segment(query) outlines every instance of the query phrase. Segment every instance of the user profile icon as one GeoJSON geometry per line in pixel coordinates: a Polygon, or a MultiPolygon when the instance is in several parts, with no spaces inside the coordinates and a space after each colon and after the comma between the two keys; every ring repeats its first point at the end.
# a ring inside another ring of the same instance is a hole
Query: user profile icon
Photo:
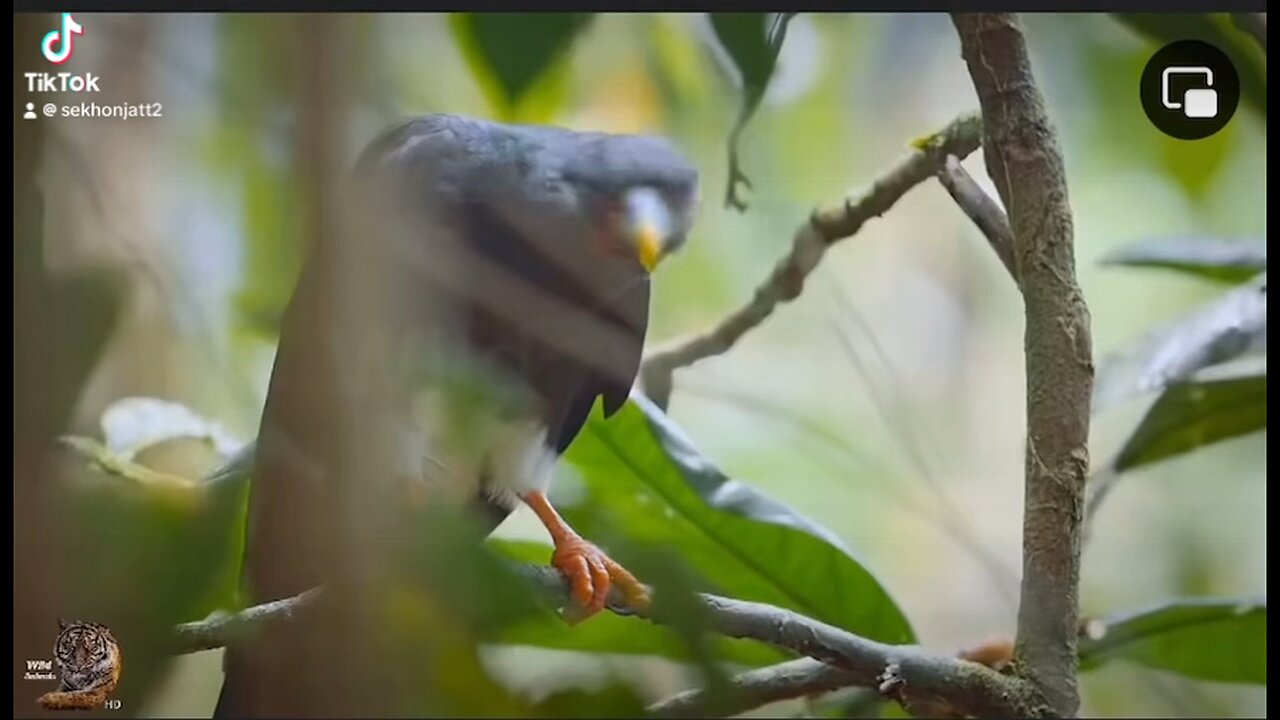
{"type": "Polygon", "coordinates": [[[1196,140],[1208,137],[1225,127],[1237,109],[1240,93],[1239,77],[1230,59],[1219,49],[1207,43],[1194,40],[1184,40],[1167,45],[1153,55],[1143,71],[1140,83],[1140,97],[1146,115],[1158,129],[1173,137],[1185,140],[1196,140]]]}
{"type": "Polygon", "coordinates": [[[34,120],[38,118],[34,110],[34,103],[28,102],[26,104],[25,111],[23,115],[23,120],[34,120]]]}

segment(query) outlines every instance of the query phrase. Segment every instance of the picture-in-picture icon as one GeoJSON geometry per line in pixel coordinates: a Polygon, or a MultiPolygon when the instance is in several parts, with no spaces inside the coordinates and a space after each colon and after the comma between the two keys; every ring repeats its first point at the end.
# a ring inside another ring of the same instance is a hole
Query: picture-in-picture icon
{"type": "Polygon", "coordinates": [[[1187,118],[1215,118],[1218,110],[1218,94],[1213,88],[1213,72],[1210,68],[1202,66],[1177,66],[1166,68],[1162,74],[1162,102],[1165,107],[1171,109],[1181,109],[1187,118]],[[1170,98],[1171,78],[1180,75],[1202,75],[1207,87],[1186,89],[1180,102],[1170,98]]]}
{"type": "Polygon", "coordinates": [[[1139,84],[1139,95],[1144,112],[1158,130],[1172,137],[1184,140],[1200,140],[1211,136],[1225,127],[1234,115],[1240,100],[1240,79],[1232,60],[1221,50],[1209,43],[1188,39],[1170,43],[1154,53],[1143,70],[1139,84]]]}

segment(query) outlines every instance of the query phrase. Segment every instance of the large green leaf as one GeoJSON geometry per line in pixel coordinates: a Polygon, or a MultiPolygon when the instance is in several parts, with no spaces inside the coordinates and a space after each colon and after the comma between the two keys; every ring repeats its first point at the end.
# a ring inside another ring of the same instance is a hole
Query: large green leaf
{"type": "Polygon", "coordinates": [[[1123,247],[1107,255],[1101,260],[1102,264],[1135,267],[1164,268],[1229,283],[1242,283],[1267,269],[1267,252],[1265,240],[1233,241],[1201,236],[1183,236],[1146,239],[1123,247]]]}
{"type": "Polygon", "coordinates": [[[1181,319],[1147,334],[1130,347],[1104,360],[1095,385],[1093,403],[1094,412],[1099,412],[1123,400],[1161,388],[1190,376],[1201,369],[1230,360],[1250,351],[1265,350],[1267,318],[1265,275],[1190,313],[1181,319]]]}
{"type": "Polygon", "coordinates": [[[1168,458],[1210,444],[1266,428],[1266,376],[1265,372],[1247,376],[1179,383],[1168,387],[1149,410],[1117,456],[1113,466],[1115,470],[1122,471],[1168,458]]]}
{"type": "Polygon", "coordinates": [[[573,524],[591,538],[624,537],[636,543],[671,547],[708,583],[708,591],[785,607],[872,639],[890,643],[913,642],[914,635],[904,615],[875,577],[850,553],[833,533],[740,481],[729,478],[701,456],[676,425],[643,396],[636,395],[609,420],[596,410],[565,457],[583,480],[584,489],[575,502],[564,503],[562,509],[573,524]]]}
{"type": "Polygon", "coordinates": [[[593,16],[589,13],[461,13],[450,16],[450,29],[473,73],[498,113],[509,119],[513,117],[515,110],[543,77],[552,73],[560,60],[564,57],[577,34],[589,23],[593,16]]]}
{"type": "Polygon", "coordinates": [[[727,206],[743,211],[747,205],[738,195],[739,184],[751,187],[750,180],[740,168],[738,145],[741,133],[762,100],[776,65],[778,54],[784,41],[787,24],[795,13],[711,13],[711,23],[715,36],[740,78],[742,95],[740,110],[728,140],[729,166],[729,177],[725,201],[727,206]]]}
{"type": "Polygon", "coordinates": [[[1266,600],[1200,600],[1177,601],[1132,614],[1088,622],[1079,648],[1081,669],[1092,670],[1109,660],[1122,659],[1204,680],[1240,683],[1267,684],[1266,600]]]}

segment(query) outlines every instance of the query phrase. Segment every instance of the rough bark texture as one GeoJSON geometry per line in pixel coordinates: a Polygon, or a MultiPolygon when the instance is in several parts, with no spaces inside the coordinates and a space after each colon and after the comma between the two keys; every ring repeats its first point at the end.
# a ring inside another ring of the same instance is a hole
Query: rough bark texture
{"type": "Polygon", "coordinates": [[[1075,278],[1072,223],[1061,153],[1032,74],[1024,38],[1015,15],[1002,13],[954,14],[965,60],[983,109],[986,165],[1007,210],[1013,232],[1014,257],[1026,309],[1027,436],[1023,549],[1024,562],[1016,646],[1017,672],[1038,687],[1051,714],[1071,717],[1078,709],[1076,643],[1082,506],[1088,463],[1087,443],[1093,374],[1089,313],[1075,278]]]}

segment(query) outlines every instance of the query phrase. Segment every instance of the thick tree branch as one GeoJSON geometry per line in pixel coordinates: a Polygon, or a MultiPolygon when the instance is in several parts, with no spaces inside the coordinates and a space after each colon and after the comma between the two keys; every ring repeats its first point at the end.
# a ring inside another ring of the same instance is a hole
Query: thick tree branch
{"type": "Polygon", "coordinates": [[[795,233],[789,253],[778,262],[768,277],[756,290],[751,300],[730,313],[709,329],[658,348],[648,354],[641,366],[640,377],[644,392],[660,407],[667,408],[675,370],[727,351],[744,335],[771,315],[778,305],[795,299],[802,291],[805,281],[817,266],[829,246],[856,233],[865,222],[884,213],[909,190],[932,175],[948,155],[964,158],[978,148],[982,131],[980,119],[975,115],[965,115],[955,120],[938,133],[915,143],[916,151],[879,179],[863,194],[833,206],[817,209],[795,233]]]}
{"type": "Polygon", "coordinates": [[[977,183],[965,170],[956,157],[949,155],[937,173],[938,179],[962,210],[974,223],[987,239],[990,246],[1016,284],[1018,279],[1013,252],[1012,230],[1004,211],[977,183]]]}
{"type": "Polygon", "coordinates": [[[1027,394],[1027,438],[1023,548],[1023,576],[1016,643],[1016,669],[1043,694],[1048,713],[1072,717],[1078,709],[1076,644],[1082,508],[1089,458],[1087,445],[1094,366],[1092,358],[1089,313],[1075,278],[1072,220],[1061,153],[1032,74],[1025,41],[1015,15],[1003,13],[953,14],[965,59],[983,111],[985,163],[1008,212],[1013,233],[1014,259],[1024,299],[1027,394]]]}
{"type": "MultiPolygon", "coordinates": [[[[794,692],[798,677],[814,683],[814,692],[850,685],[879,688],[890,675],[893,679],[893,698],[905,702],[941,705],[971,716],[1025,716],[1033,711],[1035,697],[1023,683],[977,663],[926,651],[918,646],[894,646],[872,641],[791,611],[768,605],[703,594],[710,631],[736,638],[756,639],[810,657],[810,661],[789,663],[782,670],[774,669],[773,691],[759,687],[761,678],[740,685],[753,693],[741,702],[769,702],[769,692],[794,692]],[[833,669],[817,671],[824,664],[833,669]]],[[[317,588],[300,595],[175,627],[173,645],[175,653],[193,652],[233,644],[254,629],[276,621],[286,622],[314,603],[321,591],[317,588]]],[[[521,572],[531,581],[535,589],[557,603],[570,603],[567,584],[558,570],[542,565],[519,565],[521,572]]],[[[633,614],[616,595],[607,607],[617,614],[633,614]]],[[[661,614],[647,619],[663,624],[661,614]]]]}

